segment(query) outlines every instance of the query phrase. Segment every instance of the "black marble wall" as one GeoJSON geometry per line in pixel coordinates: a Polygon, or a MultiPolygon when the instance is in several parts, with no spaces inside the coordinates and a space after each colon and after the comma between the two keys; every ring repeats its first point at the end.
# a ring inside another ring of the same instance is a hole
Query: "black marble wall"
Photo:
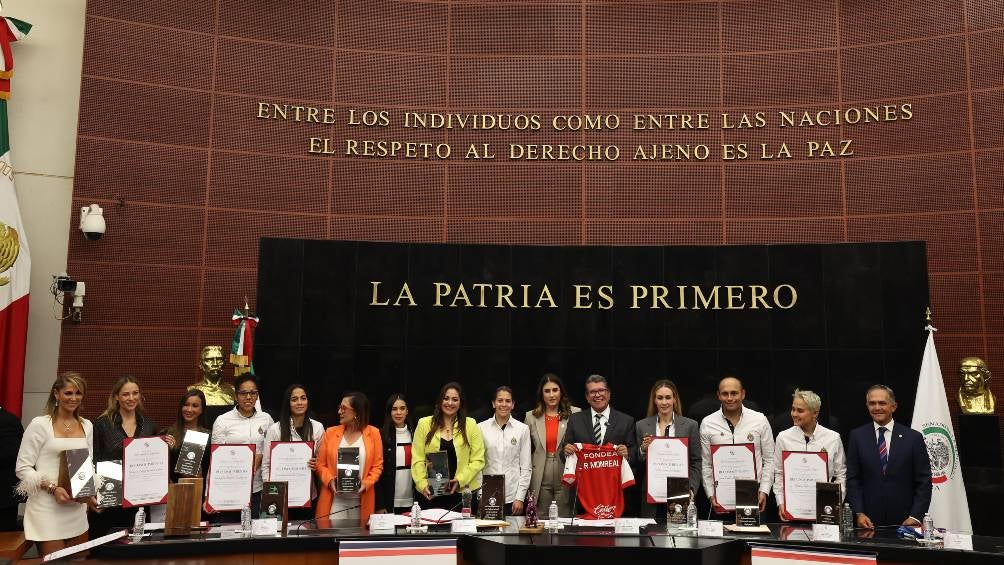
{"type": "Polygon", "coordinates": [[[790,394],[795,387],[815,389],[823,399],[822,421],[842,432],[869,420],[863,404],[865,388],[877,381],[894,387],[901,403],[896,418],[909,422],[924,343],[924,311],[929,299],[924,242],[714,247],[557,247],[408,244],[284,239],[261,239],[257,305],[261,321],[256,340],[255,365],[262,382],[264,408],[276,415],[281,392],[293,381],[307,386],[315,414],[326,424],[333,424],[343,391],[363,390],[374,404],[373,424],[380,425],[384,401],[391,392],[404,391],[418,415],[428,413],[440,386],[451,379],[463,383],[469,414],[487,418],[493,389],[505,383],[515,390],[519,414],[533,406],[536,385],[543,372],[554,372],[563,378],[573,402],[584,407],[583,380],[593,372],[609,378],[614,407],[643,418],[652,381],[668,377],[679,385],[685,414],[698,420],[717,408],[714,383],[727,372],[744,379],[748,404],[775,417],[775,432],[789,425],[790,394]],[[794,308],[750,309],[749,289],[745,289],[745,309],[726,309],[725,285],[763,285],[770,289],[783,283],[798,289],[794,308]],[[546,283],[557,308],[499,308],[495,290],[485,293],[486,307],[480,308],[475,283],[513,285],[512,303],[521,306],[521,284],[531,284],[529,304],[535,305],[546,283]],[[691,294],[686,309],[678,309],[676,285],[700,285],[706,294],[717,284],[721,309],[694,309],[691,294]],[[670,309],[650,309],[650,297],[631,309],[631,285],[668,285],[670,309]],[[591,285],[591,308],[575,308],[575,285],[591,285]],[[461,282],[474,306],[448,308],[461,282]],[[392,306],[406,281],[417,306],[392,306]],[[449,282],[452,292],[434,307],[434,282],[449,282]],[[612,308],[599,310],[599,286],[611,285],[612,308]],[[390,306],[372,306],[372,281],[381,281],[377,301],[389,300],[390,306]]]}

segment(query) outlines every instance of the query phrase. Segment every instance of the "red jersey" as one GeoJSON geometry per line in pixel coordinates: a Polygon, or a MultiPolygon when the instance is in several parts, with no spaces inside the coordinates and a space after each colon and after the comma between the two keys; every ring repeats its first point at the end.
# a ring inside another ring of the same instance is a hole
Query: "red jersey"
{"type": "Polygon", "coordinates": [[[577,517],[585,519],[607,519],[620,517],[624,510],[623,489],[632,486],[635,482],[632,470],[626,459],[620,456],[612,445],[575,444],[579,450],[576,454],[567,456],[562,481],[567,486],[576,485],[578,499],[585,512],[577,517]]]}

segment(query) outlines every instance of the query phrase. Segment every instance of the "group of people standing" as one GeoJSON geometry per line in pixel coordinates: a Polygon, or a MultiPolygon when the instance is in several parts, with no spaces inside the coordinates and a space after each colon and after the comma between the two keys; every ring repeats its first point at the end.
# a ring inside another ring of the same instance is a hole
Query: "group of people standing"
{"type": "MultiPolygon", "coordinates": [[[[931,471],[921,434],[891,420],[897,406],[892,390],[879,384],[866,391],[866,403],[873,423],[852,431],[846,452],[839,435],[818,423],[821,400],[813,391],[795,390],[791,408],[792,427],[774,436],[766,416],[744,405],[746,392],[740,380],[732,375],[720,380],[717,395],[722,407],[699,422],[682,416],[682,399],[672,380],[655,381],[649,396],[647,417],[638,421],[611,406],[612,390],[606,378],[594,374],[585,379],[586,410],[575,407],[561,378],[546,373],[537,385],[535,406],[519,421],[512,413],[516,402],[511,388],[500,385],[492,396],[493,415],[480,423],[468,416],[463,390],[457,381],[441,386],[431,414],[413,422],[407,397],[395,392],[385,401],[381,428],[371,425],[370,401],[361,391],[344,394],[338,407],[338,424],[327,428],[311,417],[309,391],[297,383],[286,388],[276,420],[257,408],[259,392],[257,377],[248,373],[235,378],[235,407],[208,423],[206,397],[200,389],[189,390],[180,400],[175,422],[163,429],[144,415],[139,381],[124,375],[112,387],[106,411],[93,424],[79,414],[87,383],[78,373],[64,373],[54,381],[44,414],[32,420],[25,431],[16,462],[19,492],[29,497],[24,522],[26,538],[39,543],[41,553],[49,553],[111,529],[130,525],[131,511],[97,508],[94,499],[75,500],[57,482],[60,451],[88,447],[95,461],[121,460],[125,438],[161,435],[170,449],[172,470],[187,430],[209,433],[211,444],[253,444],[256,449],[251,507],[257,509],[264,481],[269,480],[269,449],[273,441],[313,441],[313,457],[307,462],[316,477],[312,508],[291,510],[291,518],[354,517],[364,526],[372,513],[404,513],[417,500],[422,508],[457,508],[463,491],[478,491],[483,475],[504,475],[506,514],[522,515],[529,492],[543,509],[555,502],[562,517],[573,515],[576,506],[572,491],[561,484],[566,460],[586,446],[606,445],[643,477],[649,446],[656,437],[686,437],[691,493],[698,493],[702,484],[713,508],[718,508],[711,465],[711,445],[753,443],[761,510],[774,490],[780,518],[785,520],[781,458],[782,451],[827,451],[831,481],[842,484],[860,527],[919,522],[931,499],[931,471]],[[360,481],[357,493],[337,490],[338,450],[346,447],[357,448],[360,481]],[[433,496],[427,469],[427,454],[445,451],[451,475],[444,496],[433,496]]],[[[638,507],[640,515],[665,520],[665,504],[648,504],[644,487],[629,507],[638,507]]],[[[207,474],[209,457],[203,458],[202,476],[207,474]]]]}

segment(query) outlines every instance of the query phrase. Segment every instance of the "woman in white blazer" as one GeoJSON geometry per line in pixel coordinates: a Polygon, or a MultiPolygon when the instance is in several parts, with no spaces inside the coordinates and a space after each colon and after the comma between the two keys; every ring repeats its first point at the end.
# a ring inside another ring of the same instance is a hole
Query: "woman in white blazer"
{"type": "Polygon", "coordinates": [[[535,497],[539,514],[545,517],[552,499],[557,501],[559,516],[568,517],[572,515],[572,503],[569,490],[562,486],[561,479],[563,464],[558,455],[558,450],[564,436],[570,416],[581,409],[571,405],[565,393],[564,385],[559,376],[549,373],[542,376],[538,386],[536,408],[526,413],[525,421],[530,431],[532,454],[532,471],[530,491],[535,497]]]}
{"type": "Polygon", "coordinates": [[[44,415],[36,417],[27,425],[18,453],[15,472],[20,481],[16,491],[28,497],[24,519],[25,538],[38,544],[39,556],[87,541],[88,535],[87,507],[96,505],[93,497],[85,500],[76,500],[62,487],[58,486],[60,452],[65,450],[87,448],[93,458],[93,427],[90,421],[79,416],[80,411],[87,383],[80,374],[67,372],[60,375],[52,386],[44,415]]]}

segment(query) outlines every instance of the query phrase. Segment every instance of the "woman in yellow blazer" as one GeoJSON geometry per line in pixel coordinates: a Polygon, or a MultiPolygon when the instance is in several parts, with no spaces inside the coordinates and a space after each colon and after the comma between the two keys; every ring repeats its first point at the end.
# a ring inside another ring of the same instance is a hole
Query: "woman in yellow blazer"
{"type": "MultiPolygon", "coordinates": [[[[457,382],[449,382],[441,388],[433,415],[419,419],[413,438],[411,472],[417,491],[423,495],[419,500],[421,507],[452,509],[459,506],[461,493],[465,487],[473,491],[480,487],[481,471],[485,465],[485,448],[481,433],[474,419],[467,417],[461,387],[457,382]],[[427,468],[426,453],[446,451],[452,476],[448,486],[448,495],[433,498],[429,487],[427,468]]],[[[476,510],[476,495],[472,501],[472,511],[476,510]]]]}
{"type": "Polygon", "coordinates": [[[316,518],[328,517],[332,512],[340,512],[331,519],[358,518],[362,527],[366,527],[370,515],[374,512],[375,502],[374,487],[383,471],[383,449],[379,430],[369,424],[370,405],[366,396],[358,392],[345,394],[338,409],[340,424],[327,429],[321,440],[316,467],[323,486],[319,494],[315,511],[316,518]],[[358,492],[337,492],[338,451],[340,447],[354,447],[359,449],[359,459],[361,483],[358,492]]]}

